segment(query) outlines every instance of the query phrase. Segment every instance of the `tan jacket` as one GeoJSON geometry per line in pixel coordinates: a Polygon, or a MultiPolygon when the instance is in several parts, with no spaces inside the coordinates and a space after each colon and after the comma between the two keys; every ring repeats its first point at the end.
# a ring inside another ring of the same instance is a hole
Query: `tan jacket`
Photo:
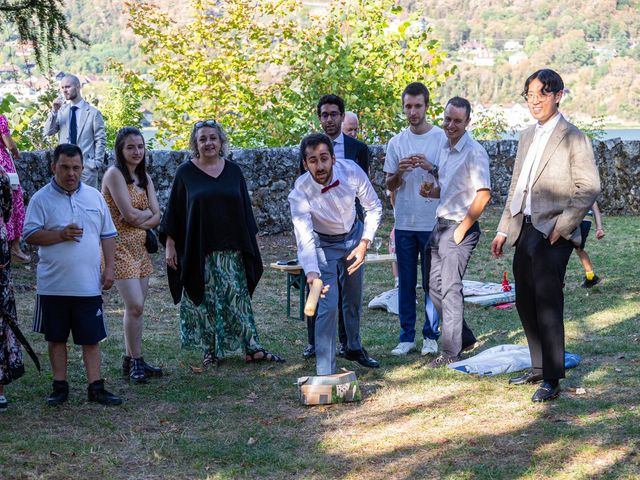
{"type": "MultiPolygon", "coordinates": [[[[531,189],[531,214],[533,226],[548,237],[555,227],[562,237],[579,246],[581,238],[579,225],[600,192],[600,180],[593,153],[591,140],[575,126],[561,118],[551,134],[532,182],[531,189]]],[[[522,213],[512,217],[510,210],[511,201],[523,164],[534,137],[535,125],[526,129],[521,133],[509,192],[504,210],[497,230],[507,234],[506,244],[512,247],[518,238],[522,225],[522,213]]]]}

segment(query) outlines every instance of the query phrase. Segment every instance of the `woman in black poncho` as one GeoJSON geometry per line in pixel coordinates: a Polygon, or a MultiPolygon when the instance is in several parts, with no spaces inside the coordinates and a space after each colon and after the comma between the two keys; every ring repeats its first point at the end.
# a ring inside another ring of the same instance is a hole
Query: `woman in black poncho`
{"type": "Polygon", "coordinates": [[[161,227],[161,241],[165,242],[170,290],[175,303],[180,302],[180,325],[182,346],[189,348],[202,348],[204,352],[203,365],[218,364],[220,358],[232,353],[243,352],[247,362],[264,361],[284,362],[280,356],[266,351],[259,343],[250,300],[263,270],[256,238],[257,230],[245,181],[238,165],[225,159],[228,149],[228,140],[221,126],[212,119],[194,124],[189,143],[194,158],[178,167],[161,227]]]}

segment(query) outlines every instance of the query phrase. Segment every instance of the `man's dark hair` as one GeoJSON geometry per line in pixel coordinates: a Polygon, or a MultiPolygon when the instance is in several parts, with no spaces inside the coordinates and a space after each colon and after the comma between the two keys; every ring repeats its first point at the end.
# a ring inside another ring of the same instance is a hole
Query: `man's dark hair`
{"type": "Polygon", "coordinates": [[[321,113],[321,107],[326,104],[337,105],[341,114],[345,114],[345,107],[344,102],[342,98],[336,95],[332,94],[328,94],[322,96],[318,102],[317,107],[317,116],[320,117],[321,113]]]}
{"type": "Polygon", "coordinates": [[[304,137],[301,142],[300,147],[300,158],[304,161],[306,161],[306,150],[309,146],[313,149],[319,145],[324,144],[328,146],[329,153],[334,156],[333,142],[328,136],[322,133],[314,133],[304,137]]]}
{"type": "Polygon", "coordinates": [[[60,155],[64,155],[68,157],[73,157],[79,154],[82,164],[83,162],[83,157],[82,150],[78,146],[73,144],[64,143],[59,145],[54,149],[53,156],[53,164],[56,164],[58,162],[60,155]]]}
{"type": "Polygon", "coordinates": [[[402,94],[401,99],[404,106],[404,99],[406,95],[416,96],[420,95],[424,95],[425,105],[428,106],[429,104],[429,92],[427,88],[423,83],[419,82],[413,82],[406,86],[402,94]]]}
{"type": "Polygon", "coordinates": [[[467,119],[470,119],[471,107],[470,103],[467,99],[457,96],[455,96],[448,100],[447,104],[445,106],[445,110],[448,105],[451,105],[457,108],[464,108],[466,112],[467,119]]]}
{"type": "MultiPolygon", "coordinates": [[[[522,95],[526,97],[530,83],[537,78],[543,85],[541,92],[544,94],[555,94],[564,90],[564,84],[560,75],[552,69],[540,69],[535,72],[526,79],[522,95]]],[[[559,107],[559,102],[555,104],[559,107]]]]}
{"type": "Polygon", "coordinates": [[[138,186],[141,188],[146,190],[147,186],[146,163],[146,145],[142,134],[138,128],[127,126],[122,128],[117,132],[114,149],[115,153],[115,165],[122,174],[127,184],[132,184],[134,181],[126,165],[126,161],[124,157],[124,145],[128,136],[140,136],[145,147],[145,153],[141,162],[136,166],[135,171],[138,178],[138,186]]]}

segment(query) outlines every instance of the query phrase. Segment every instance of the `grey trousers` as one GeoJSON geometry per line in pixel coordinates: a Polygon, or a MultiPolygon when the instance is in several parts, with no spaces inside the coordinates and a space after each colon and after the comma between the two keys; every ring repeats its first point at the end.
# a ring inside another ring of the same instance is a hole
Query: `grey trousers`
{"type": "Polygon", "coordinates": [[[455,357],[459,355],[463,348],[475,342],[475,337],[464,320],[463,285],[462,280],[472,253],[479,240],[480,230],[478,221],[469,229],[460,244],[456,244],[452,236],[458,224],[448,225],[438,222],[430,238],[431,258],[430,283],[429,294],[441,318],[442,332],[442,355],[449,357],[455,357]]]}
{"type": "Polygon", "coordinates": [[[99,190],[98,181],[98,169],[94,167],[84,166],[81,176],[81,181],[87,185],[91,186],[99,190]]]}
{"type": "Polygon", "coordinates": [[[347,268],[354,260],[347,262],[346,258],[359,243],[362,236],[363,228],[362,222],[357,221],[350,233],[340,236],[330,236],[314,233],[319,267],[323,284],[330,287],[325,297],[320,299],[315,327],[316,367],[317,375],[326,375],[336,373],[336,335],[338,316],[338,301],[339,297],[338,282],[341,284],[343,317],[347,336],[347,350],[358,350],[362,348],[360,336],[360,320],[362,308],[362,295],[364,275],[364,265],[351,275],[347,274],[347,268]]]}

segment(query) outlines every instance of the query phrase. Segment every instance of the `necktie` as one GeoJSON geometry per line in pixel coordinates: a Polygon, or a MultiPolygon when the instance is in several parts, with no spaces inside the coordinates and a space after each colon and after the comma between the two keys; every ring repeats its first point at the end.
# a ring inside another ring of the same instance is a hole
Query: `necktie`
{"type": "Polygon", "coordinates": [[[77,127],[76,110],[78,110],[78,106],[71,106],[71,112],[69,130],[69,142],[72,144],[77,145],[77,127]]]}
{"type": "Polygon", "coordinates": [[[321,189],[321,193],[325,193],[329,190],[333,188],[338,186],[340,184],[339,179],[329,185],[326,186],[321,189]]]}

